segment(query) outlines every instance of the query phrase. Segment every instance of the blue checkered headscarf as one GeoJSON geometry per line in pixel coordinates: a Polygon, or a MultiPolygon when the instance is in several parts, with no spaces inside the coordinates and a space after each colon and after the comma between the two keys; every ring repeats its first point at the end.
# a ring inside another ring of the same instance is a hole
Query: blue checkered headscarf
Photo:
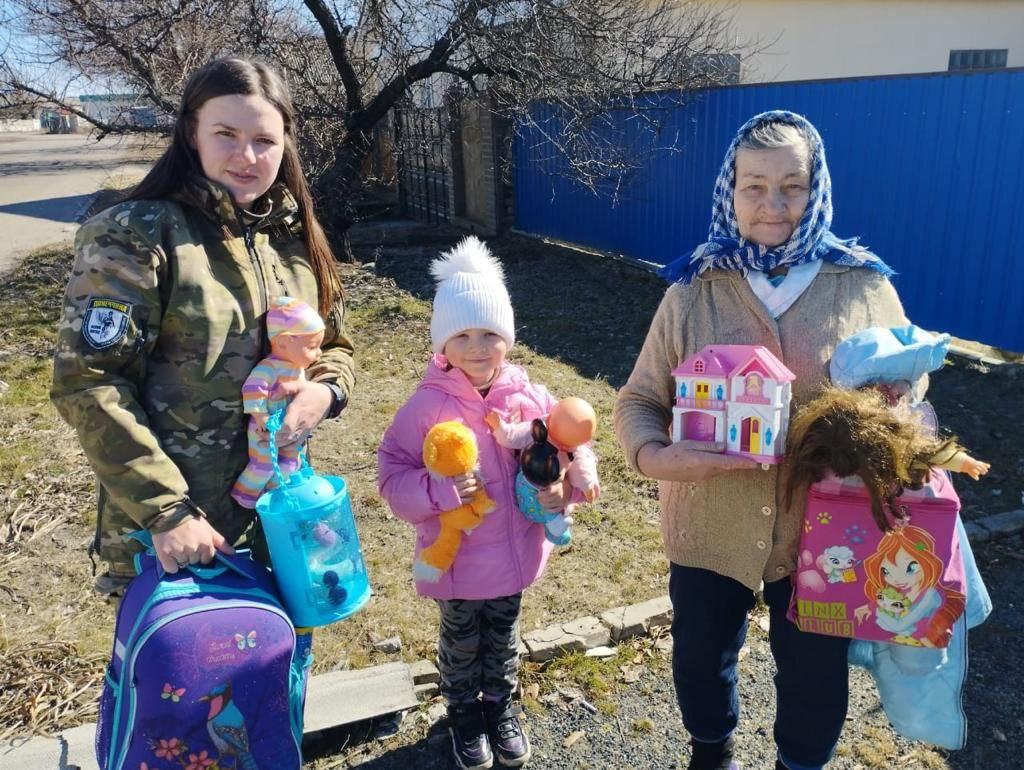
{"type": "Polygon", "coordinates": [[[803,117],[791,112],[778,110],[757,114],[741,127],[729,146],[715,184],[711,223],[707,242],[662,268],[658,273],[670,282],[689,283],[694,277],[711,268],[739,270],[744,276],[748,270],[768,271],[779,266],[793,266],[819,259],[838,264],[870,268],[888,277],[895,272],[876,255],[857,244],[857,239],[840,239],[831,232],[832,211],[831,182],[821,138],[814,126],[803,117]],[[765,124],[777,122],[792,125],[800,129],[808,142],[810,154],[810,197],[801,220],[788,241],[772,249],[740,237],[734,207],[735,160],[739,144],[757,128],[765,124]]]}

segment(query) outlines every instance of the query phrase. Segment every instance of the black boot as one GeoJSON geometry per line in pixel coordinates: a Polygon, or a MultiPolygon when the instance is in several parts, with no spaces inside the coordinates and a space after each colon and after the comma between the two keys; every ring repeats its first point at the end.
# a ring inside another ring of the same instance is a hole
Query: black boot
{"type": "Polygon", "coordinates": [[[708,743],[691,740],[692,754],[687,770],[742,770],[741,766],[733,759],[735,744],[734,740],[731,736],[724,741],[713,743],[708,743]]]}
{"type": "Polygon", "coordinates": [[[481,708],[478,702],[464,704],[450,704],[448,708],[449,729],[452,745],[452,750],[457,766],[463,770],[482,770],[493,766],[493,757],[481,708]]]}

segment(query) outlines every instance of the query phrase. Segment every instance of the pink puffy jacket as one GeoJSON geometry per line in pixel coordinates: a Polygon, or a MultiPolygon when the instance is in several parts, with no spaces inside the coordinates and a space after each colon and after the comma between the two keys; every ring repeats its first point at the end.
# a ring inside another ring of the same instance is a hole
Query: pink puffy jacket
{"type": "MultiPolygon", "coordinates": [[[[380,492],[396,516],[417,526],[416,553],[434,541],[439,531],[439,513],[461,505],[452,480],[436,480],[429,475],[422,460],[422,444],[427,431],[439,422],[458,420],[474,430],[479,449],[479,467],[488,494],[498,505],[462,542],[453,565],[435,584],[416,581],[419,594],[436,599],[485,599],[517,594],[540,577],[552,548],[540,524],[528,522],[516,505],[514,483],[518,467],[514,452],[497,444],[483,419],[494,409],[506,419],[517,414],[524,421],[545,416],[556,401],[543,386],[532,384],[523,368],[505,362],[485,398],[475,389],[460,369],[445,370],[446,362],[442,356],[433,357],[416,391],[397,413],[378,450],[378,483],[380,492]]],[[[587,446],[578,451],[591,452],[587,446]]]]}

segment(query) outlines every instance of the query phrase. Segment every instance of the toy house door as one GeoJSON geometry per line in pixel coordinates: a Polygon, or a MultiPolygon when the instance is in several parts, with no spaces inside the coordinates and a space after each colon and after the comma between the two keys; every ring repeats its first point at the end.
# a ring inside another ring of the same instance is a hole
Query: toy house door
{"type": "Polygon", "coordinates": [[[685,440],[704,441],[715,441],[716,418],[711,415],[700,412],[687,412],[683,418],[683,437],[685,440]]]}
{"type": "Polygon", "coordinates": [[[761,453],[761,420],[756,417],[750,417],[742,420],[741,451],[748,452],[755,455],[761,453]]]}
{"type": "Polygon", "coordinates": [[[709,383],[705,382],[697,382],[695,385],[695,398],[698,400],[710,400],[710,392],[709,383]]]}

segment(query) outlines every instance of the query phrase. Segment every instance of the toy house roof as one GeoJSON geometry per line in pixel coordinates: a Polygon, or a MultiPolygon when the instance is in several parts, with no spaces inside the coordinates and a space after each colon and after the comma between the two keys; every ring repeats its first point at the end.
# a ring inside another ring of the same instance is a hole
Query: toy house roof
{"type": "Polygon", "coordinates": [[[794,380],[795,376],[773,353],[763,346],[741,345],[709,345],[684,360],[672,372],[672,376],[715,376],[727,378],[755,369],[779,382],[788,382],[794,380]],[[703,362],[704,370],[700,372],[694,371],[694,365],[699,361],[703,362]]]}
{"type": "Polygon", "coordinates": [[[730,346],[706,346],[700,351],[688,357],[672,371],[672,376],[684,376],[691,375],[714,376],[726,378],[733,365],[718,352],[730,346]],[[702,371],[697,371],[693,368],[698,362],[703,363],[702,371]]]}

